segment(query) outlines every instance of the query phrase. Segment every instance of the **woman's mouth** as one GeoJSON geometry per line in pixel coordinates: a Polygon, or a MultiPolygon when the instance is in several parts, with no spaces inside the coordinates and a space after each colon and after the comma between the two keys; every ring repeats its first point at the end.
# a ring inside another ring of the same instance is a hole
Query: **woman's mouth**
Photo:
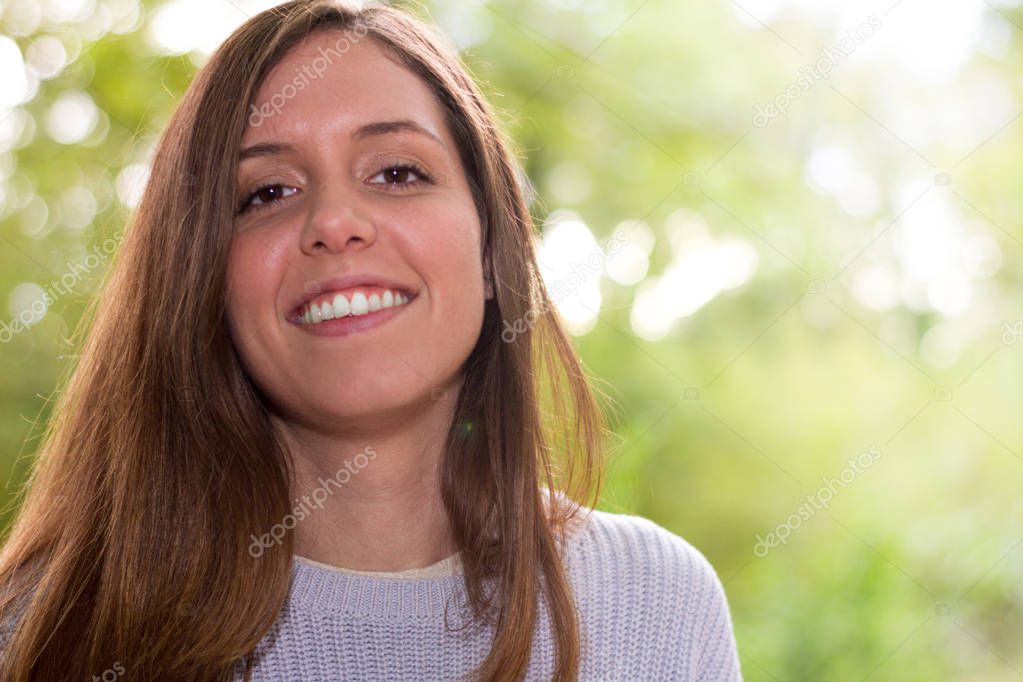
{"type": "Polygon", "coordinates": [[[328,336],[342,336],[374,327],[384,323],[404,310],[416,297],[415,293],[401,290],[376,287],[356,287],[340,292],[331,292],[320,295],[305,304],[288,319],[292,322],[312,334],[328,336]]]}

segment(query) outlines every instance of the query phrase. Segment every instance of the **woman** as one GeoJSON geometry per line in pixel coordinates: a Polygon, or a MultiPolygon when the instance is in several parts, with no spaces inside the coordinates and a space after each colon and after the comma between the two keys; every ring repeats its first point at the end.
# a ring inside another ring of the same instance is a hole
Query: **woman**
{"type": "Polygon", "coordinates": [[[740,671],[722,584],[705,558],[683,539],[641,517],[601,512],[571,500],[600,498],[599,449],[606,427],[570,343],[555,315],[541,315],[510,344],[500,340],[502,324],[551,307],[538,272],[532,226],[509,143],[451,45],[412,15],[394,8],[301,0],[256,15],[227,39],[194,80],[160,141],[143,198],[95,307],[79,364],[63,393],[18,518],[0,557],[4,621],[12,625],[4,648],[3,679],[280,680],[527,679],[736,680],[740,671]]]}

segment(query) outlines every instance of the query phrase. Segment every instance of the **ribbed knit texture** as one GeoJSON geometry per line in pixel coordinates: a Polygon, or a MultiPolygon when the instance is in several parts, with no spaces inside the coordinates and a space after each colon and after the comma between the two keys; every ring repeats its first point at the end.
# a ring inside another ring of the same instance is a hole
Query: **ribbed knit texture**
{"type": "MultiPolygon", "coordinates": [[[[586,520],[568,537],[566,563],[580,618],[582,642],[580,681],[670,681],[734,682],[742,679],[726,594],[718,577],[704,555],[685,540],[644,517],[583,508],[586,520]]],[[[461,679],[485,659],[491,645],[493,628],[470,624],[461,631],[444,630],[445,604],[451,629],[470,622],[462,609],[466,599],[462,574],[409,579],[372,577],[328,568],[295,559],[289,597],[277,620],[258,647],[253,681],[296,680],[311,682],[343,680],[448,681],[461,679]]],[[[550,680],[553,674],[555,646],[550,630],[545,599],[538,598],[540,619],[534,634],[532,655],[526,680],[550,680]]]]}

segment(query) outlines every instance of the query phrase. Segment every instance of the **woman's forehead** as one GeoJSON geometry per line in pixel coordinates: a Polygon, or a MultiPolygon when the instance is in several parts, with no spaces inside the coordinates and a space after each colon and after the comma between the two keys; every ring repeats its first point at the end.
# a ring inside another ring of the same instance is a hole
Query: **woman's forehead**
{"type": "Polygon", "coordinates": [[[414,97],[417,91],[428,91],[426,85],[411,71],[399,63],[379,44],[367,37],[354,41],[338,31],[318,31],[291,48],[271,70],[259,87],[256,98],[268,98],[277,92],[286,96],[300,92],[332,93],[338,97],[364,99],[395,97],[414,97]]]}
{"type": "Polygon", "coordinates": [[[445,139],[442,110],[430,88],[414,73],[396,61],[373,41],[365,37],[356,42],[340,31],[321,31],[309,36],[287,53],[271,71],[258,90],[250,107],[250,126],[245,135],[246,140],[266,137],[266,133],[303,135],[330,126],[336,134],[345,129],[352,131],[369,121],[411,120],[438,138],[445,139]]]}

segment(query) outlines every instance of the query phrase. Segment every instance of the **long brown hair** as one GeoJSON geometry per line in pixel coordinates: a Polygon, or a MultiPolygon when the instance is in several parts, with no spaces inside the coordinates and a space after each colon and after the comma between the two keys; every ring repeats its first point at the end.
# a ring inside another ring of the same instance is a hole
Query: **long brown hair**
{"type": "Polygon", "coordinates": [[[403,8],[325,0],[295,0],[255,15],[231,35],[200,70],[161,136],[144,194],[103,284],[76,333],[81,358],[67,377],[46,432],[16,521],[0,555],[0,620],[19,623],[6,644],[0,674],[5,681],[85,679],[111,669],[137,679],[230,680],[240,664],[251,673],[251,652],[270,628],[287,598],[292,562],[291,538],[252,560],[248,540],[290,513],[291,456],[272,427],[269,403],[244,370],[225,321],[226,267],[232,236],[238,148],[258,85],[286,52],[313,31],[359,28],[424,81],[440,101],[463,163],[483,227],[483,256],[495,286],[478,342],[464,364],[464,379],[444,453],[441,492],[464,566],[464,578],[473,614],[496,625],[492,650],[475,672],[480,680],[521,680],[529,662],[539,595],[546,600],[557,645],[556,680],[576,679],[580,664],[579,628],[561,551],[580,504],[596,507],[602,480],[601,451],[608,426],[564,328],[552,309],[537,266],[534,228],[512,146],[452,45],[429,24],[403,8]],[[502,339],[502,322],[528,320],[512,343],[502,339]]]}

